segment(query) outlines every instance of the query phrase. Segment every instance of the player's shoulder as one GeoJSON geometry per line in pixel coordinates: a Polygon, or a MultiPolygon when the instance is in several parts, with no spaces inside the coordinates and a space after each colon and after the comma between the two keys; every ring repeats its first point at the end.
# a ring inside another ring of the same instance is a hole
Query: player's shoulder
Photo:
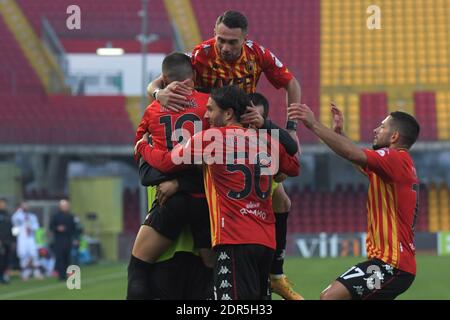
{"type": "Polygon", "coordinates": [[[395,151],[398,158],[400,162],[405,163],[406,163],[407,167],[413,168],[414,174],[415,176],[415,167],[414,162],[408,150],[406,149],[396,149],[395,151]]]}
{"type": "Polygon", "coordinates": [[[244,46],[246,50],[254,53],[259,55],[263,55],[267,53],[266,52],[270,51],[265,47],[253,40],[249,39],[247,39],[244,44],[244,46]]]}
{"type": "Polygon", "coordinates": [[[387,148],[382,148],[375,150],[365,149],[365,153],[368,158],[369,162],[381,162],[390,163],[392,166],[400,168],[403,167],[403,164],[407,164],[409,166],[413,166],[413,162],[411,156],[407,150],[385,147],[387,148]]]}
{"type": "Polygon", "coordinates": [[[192,52],[191,57],[194,61],[202,57],[207,57],[212,53],[214,48],[215,40],[216,39],[212,38],[211,39],[204,41],[193,48],[192,52]]]}
{"type": "Polygon", "coordinates": [[[371,151],[382,157],[396,158],[398,159],[404,160],[408,160],[412,159],[409,153],[406,149],[399,149],[386,147],[371,151]]]}
{"type": "Polygon", "coordinates": [[[144,112],[144,117],[148,116],[156,112],[159,112],[161,104],[156,100],[152,101],[147,107],[144,112]]]}

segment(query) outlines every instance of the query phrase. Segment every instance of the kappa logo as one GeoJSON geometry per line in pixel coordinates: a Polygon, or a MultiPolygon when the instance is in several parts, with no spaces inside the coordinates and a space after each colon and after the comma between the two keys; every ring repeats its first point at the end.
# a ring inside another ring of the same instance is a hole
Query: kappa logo
{"type": "Polygon", "coordinates": [[[221,268],[218,273],[219,275],[231,273],[231,271],[225,266],[221,266],[221,268]]]}
{"type": "Polygon", "coordinates": [[[223,289],[224,288],[230,288],[233,286],[226,280],[222,280],[221,284],[220,284],[219,288],[223,289]]]}
{"type": "Polygon", "coordinates": [[[222,295],[221,300],[232,300],[232,298],[226,293],[222,295]]]}
{"type": "Polygon", "coordinates": [[[382,266],[383,266],[387,273],[389,273],[391,275],[395,274],[394,273],[394,268],[391,266],[387,264],[383,264],[382,266]]]}
{"type": "Polygon", "coordinates": [[[228,255],[227,256],[226,252],[221,252],[218,258],[218,261],[222,261],[225,260],[230,259],[228,255]]]}
{"type": "Polygon", "coordinates": [[[353,286],[353,287],[356,291],[356,293],[360,296],[362,296],[364,291],[364,290],[363,286],[353,286]]]}

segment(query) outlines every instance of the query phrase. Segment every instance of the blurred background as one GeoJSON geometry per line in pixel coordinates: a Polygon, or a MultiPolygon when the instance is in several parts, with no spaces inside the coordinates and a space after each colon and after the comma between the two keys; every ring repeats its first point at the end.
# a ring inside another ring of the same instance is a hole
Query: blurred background
{"type": "MultiPolygon", "coordinates": [[[[421,135],[412,152],[420,180],[420,210],[416,227],[416,246],[419,257],[418,278],[407,298],[450,299],[447,288],[450,279],[433,281],[433,270],[450,269],[450,211],[449,207],[450,163],[450,0],[297,0],[225,0],[75,0],[5,0],[0,2],[0,197],[7,199],[10,213],[15,211],[19,202],[25,198],[38,217],[44,235],[48,233],[49,222],[61,198],[69,196],[75,214],[83,227],[85,246],[90,253],[89,263],[99,265],[98,269],[87,269],[93,280],[102,276],[117,281],[118,290],[98,289],[93,289],[92,298],[124,298],[125,265],[146,204],[138,179],[137,167],[132,157],[134,131],[148,102],[143,93],[148,81],[159,75],[161,62],[165,55],[175,50],[188,52],[197,44],[212,37],[216,17],[229,9],[241,11],[249,20],[249,38],[270,49],[298,79],[302,88],[302,102],[308,104],[324,123],[331,124],[329,101],[335,101],[344,111],[347,135],[362,146],[371,146],[373,130],[390,111],[401,110],[414,114],[421,125],[421,135]],[[381,8],[381,29],[370,30],[366,23],[371,14],[365,12],[371,4],[381,8]],[[77,26],[72,14],[79,12],[70,5],[78,5],[81,25],[77,26]]],[[[367,182],[347,162],[330,153],[326,147],[303,127],[298,132],[302,148],[302,174],[284,184],[293,203],[288,222],[289,228],[287,272],[307,298],[317,298],[322,289],[355,261],[360,261],[365,249],[366,202],[367,182]]],[[[279,124],[285,124],[285,92],[276,91],[263,76],[257,90],[270,98],[270,117],[279,124]]],[[[79,298],[55,291],[27,288],[37,295],[20,294],[20,284],[0,288],[0,298],[79,298]]],[[[14,278],[14,263],[9,271],[14,278]]]]}

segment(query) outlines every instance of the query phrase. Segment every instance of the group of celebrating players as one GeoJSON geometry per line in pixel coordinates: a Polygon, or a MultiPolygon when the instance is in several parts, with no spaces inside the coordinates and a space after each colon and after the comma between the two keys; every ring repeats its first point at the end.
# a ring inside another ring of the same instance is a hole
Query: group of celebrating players
{"type": "Polygon", "coordinates": [[[301,92],[299,83],[289,70],[266,48],[247,38],[247,18],[237,11],[227,11],[216,20],[213,38],[195,47],[190,57],[182,53],[171,53],[162,62],[162,75],[149,85],[148,92],[152,102],[146,110],[136,133],[135,157],[139,162],[140,181],[144,186],[155,186],[156,198],[136,238],[128,268],[128,282],[127,299],[172,299],[269,300],[273,291],[286,300],[303,300],[302,296],[293,289],[283,271],[288,215],[291,204],[282,184],[283,179],[300,173],[300,147],[296,131],[299,120],[336,153],[356,164],[369,179],[367,250],[369,260],[354,266],[339,277],[320,294],[321,299],[393,299],[411,285],[415,276],[414,225],[417,214],[417,176],[408,150],[419,136],[419,126],[413,117],[400,111],[391,113],[374,132],[374,150],[360,149],[343,134],[343,116],[338,107],[332,104],[333,128],[327,128],[317,121],[308,106],[300,103],[301,92]],[[268,119],[269,103],[263,95],[255,92],[262,72],[275,88],[285,88],[287,95],[287,118],[286,129],[281,128],[268,119]]]}

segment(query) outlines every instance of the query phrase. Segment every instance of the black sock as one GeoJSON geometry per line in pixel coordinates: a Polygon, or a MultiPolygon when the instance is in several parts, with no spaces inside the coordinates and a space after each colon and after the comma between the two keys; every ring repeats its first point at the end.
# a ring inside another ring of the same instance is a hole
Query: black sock
{"type": "Polygon", "coordinates": [[[151,291],[151,287],[150,278],[153,265],[137,258],[131,255],[130,262],[128,268],[128,275],[127,300],[149,300],[155,298],[151,291]]]}
{"type": "Polygon", "coordinates": [[[276,228],[276,251],[272,263],[271,270],[271,274],[280,275],[284,273],[283,270],[284,259],[287,239],[287,220],[289,212],[283,213],[275,213],[276,222],[275,226],[276,228]]]}

